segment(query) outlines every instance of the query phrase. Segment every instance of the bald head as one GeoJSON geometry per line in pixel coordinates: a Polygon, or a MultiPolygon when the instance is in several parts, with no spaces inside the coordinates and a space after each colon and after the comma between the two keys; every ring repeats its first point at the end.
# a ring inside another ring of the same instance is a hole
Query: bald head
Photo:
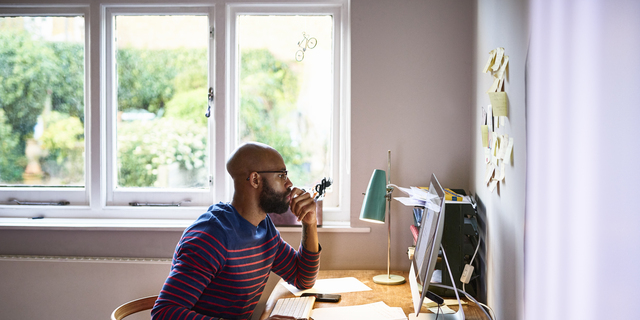
{"type": "Polygon", "coordinates": [[[273,148],[265,144],[254,142],[249,142],[240,146],[232,153],[227,162],[226,167],[228,172],[234,181],[244,180],[252,172],[262,170],[279,170],[284,168],[274,167],[277,166],[284,166],[284,162],[282,156],[273,148]]]}

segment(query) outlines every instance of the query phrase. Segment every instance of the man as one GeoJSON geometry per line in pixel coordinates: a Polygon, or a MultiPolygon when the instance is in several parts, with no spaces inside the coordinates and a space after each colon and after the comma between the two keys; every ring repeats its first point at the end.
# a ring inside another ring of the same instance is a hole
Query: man
{"type": "Polygon", "coordinates": [[[248,143],[241,146],[232,154],[227,162],[227,170],[234,182],[234,195],[231,203],[219,203],[212,206],[189,227],[185,230],[175,250],[171,270],[152,311],[152,319],[249,319],[260,298],[270,272],[273,271],[289,283],[301,289],[311,288],[314,284],[319,267],[320,246],[318,242],[315,200],[303,190],[292,187],[282,156],[274,149],[261,143],[248,143]],[[298,251],[285,242],[266,213],[284,213],[290,208],[302,225],[302,241],[298,251]]]}

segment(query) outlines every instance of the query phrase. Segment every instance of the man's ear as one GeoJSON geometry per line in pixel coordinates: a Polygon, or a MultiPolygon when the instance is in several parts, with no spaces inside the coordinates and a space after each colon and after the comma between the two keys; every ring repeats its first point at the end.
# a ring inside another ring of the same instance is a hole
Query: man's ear
{"type": "Polygon", "coordinates": [[[260,185],[261,181],[260,180],[260,175],[256,172],[254,172],[250,174],[249,179],[251,186],[255,189],[257,189],[260,185]]]}

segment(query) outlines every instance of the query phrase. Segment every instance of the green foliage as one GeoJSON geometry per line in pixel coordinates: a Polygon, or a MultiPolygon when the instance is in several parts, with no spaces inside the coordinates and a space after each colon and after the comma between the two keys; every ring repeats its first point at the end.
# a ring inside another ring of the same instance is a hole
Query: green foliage
{"type": "Polygon", "coordinates": [[[40,140],[44,150],[48,150],[48,155],[40,159],[41,165],[45,172],[50,175],[62,178],[61,183],[66,184],[82,183],[84,175],[84,130],[83,125],[78,117],[74,117],[58,112],[54,111],[47,115],[43,118],[46,127],[40,140]]]}
{"type": "Polygon", "coordinates": [[[58,70],[56,66],[56,58],[52,49],[43,42],[33,41],[23,32],[3,31],[0,35],[0,106],[4,109],[8,122],[12,126],[12,130],[20,136],[19,147],[24,150],[26,139],[32,132],[37,120],[43,109],[47,90],[51,89],[49,84],[58,70]]]}
{"type": "Polygon", "coordinates": [[[5,183],[16,183],[22,180],[22,174],[24,171],[26,164],[26,158],[16,151],[19,144],[19,137],[12,133],[12,128],[7,122],[4,110],[0,108],[0,137],[3,137],[0,140],[0,182],[5,183]]]}
{"type": "Polygon", "coordinates": [[[197,89],[178,93],[167,103],[164,117],[174,118],[194,121],[201,126],[206,127],[208,119],[204,115],[206,111],[207,103],[207,89],[204,88],[197,89]]]}
{"type": "Polygon", "coordinates": [[[240,141],[256,141],[269,144],[281,153],[292,177],[304,181],[308,180],[308,172],[304,167],[304,159],[309,155],[300,149],[300,141],[294,141],[291,132],[291,126],[298,122],[295,104],[299,90],[297,78],[286,63],[279,61],[266,49],[254,49],[241,52],[240,86],[241,102],[240,113],[240,141]]]}
{"type": "MultiPolygon", "coordinates": [[[[161,165],[170,165],[177,161],[181,169],[192,171],[206,168],[207,150],[207,128],[198,125],[192,120],[164,118],[158,120],[148,121],[142,121],[122,122],[118,124],[118,166],[119,170],[118,177],[118,185],[126,187],[144,187],[155,186],[158,174],[158,170],[161,165]]],[[[206,182],[206,175],[201,175],[198,183],[203,186],[206,182]]]]}
{"type": "Polygon", "coordinates": [[[52,42],[48,44],[53,51],[56,58],[55,64],[57,69],[50,85],[52,93],[52,109],[78,118],[84,123],[84,46],[80,44],[60,42],[52,42]]]}
{"type": "Polygon", "coordinates": [[[173,96],[177,90],[186,90],[206,86],[207,64],[206,50],[183,49],[167,50],[149,50],[128,48],[118,50],[117,54],[118,92],[118,109],[124,111],[138,109],[143,109],[157,114],[173,96]],[[189,79],[188,75],[200,75],[189,79]]]}

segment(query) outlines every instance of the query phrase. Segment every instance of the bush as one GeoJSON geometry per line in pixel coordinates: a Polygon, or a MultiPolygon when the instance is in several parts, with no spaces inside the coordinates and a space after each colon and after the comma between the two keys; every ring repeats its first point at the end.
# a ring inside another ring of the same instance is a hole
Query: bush
{"type": "MultiPolygon", "coordinates": [[[[163,118],[158,120],[123,122],[119,123],[118,132],[118,185],[125,187],[150,187],[155,186],[158,174],[158,170],[161,165],[170,165],[177,162],[182,170],[191,171],[207,168],[207,127],[198,126],[193,120],[163,118]]],[[[197,183],[202,186],[208,183],[206,175],[202,175],[197,183]]]]}
{"type": "Polygon", "coordinates": [[[167,103],[166,110],[164,117],[174,118],[186,120],[192,120],[201,126],[206,127],[208,119],[205,116],[207,105],[207,88],[201,88],[194,90],[178,93],[167,103]]]}
{"type": "Polygon", "coordinates": [[[84,176],[84,129],[83,125],[78,117],[72,117],[56,111],[53,111],[42,119],[46,125],[40,140],[43,149],[49,153],[40,159],[41,167],[48,177],[53,177],[60,178],[60,183],[65,184],[82,185],[84,176]]]}
{"type": "Polygon", "coordinates": [[[3,137],[0,140],[0,182],[5,183],[16,183],[22,181],[22,174],[26,166],[26,159],[17,149],[19,145],[19,136],[12,134],[12,128],[7,122],[4,110],[0,108],[0,137],[3,137]]]}

